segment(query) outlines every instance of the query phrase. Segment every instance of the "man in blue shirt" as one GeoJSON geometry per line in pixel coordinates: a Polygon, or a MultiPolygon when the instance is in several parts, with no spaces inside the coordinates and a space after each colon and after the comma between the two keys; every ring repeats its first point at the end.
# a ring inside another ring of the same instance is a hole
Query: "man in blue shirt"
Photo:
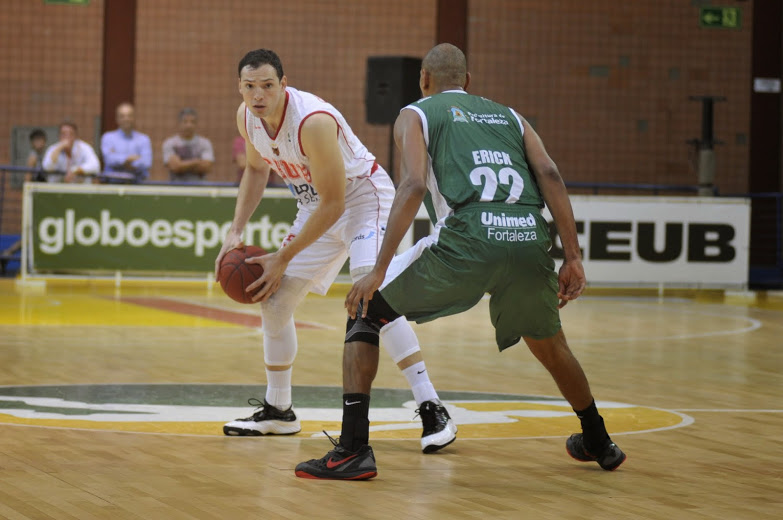
{"type": "Polygon", "coordinates": [[[116,118],[118,129],[104,133],[101,140],[101,150],[105,166],[104,171],[108,176],[108,182],[140,182],[147,178],[152,164],[152,150],[150,138],[146,135],[135,130],[135,113],[133,105],[129,103],[122,103],[117,107],[116,118]]]}

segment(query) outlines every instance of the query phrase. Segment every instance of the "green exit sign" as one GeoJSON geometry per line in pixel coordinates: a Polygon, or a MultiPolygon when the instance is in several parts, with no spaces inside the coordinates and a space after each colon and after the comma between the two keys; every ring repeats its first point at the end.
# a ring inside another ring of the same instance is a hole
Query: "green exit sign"
{"type": "Polygon", "coordinates": [[[741,12],[740,8],[734,7],[701,7],[699,17],[701,27],[738,29],[741,27],[741,12]]]}

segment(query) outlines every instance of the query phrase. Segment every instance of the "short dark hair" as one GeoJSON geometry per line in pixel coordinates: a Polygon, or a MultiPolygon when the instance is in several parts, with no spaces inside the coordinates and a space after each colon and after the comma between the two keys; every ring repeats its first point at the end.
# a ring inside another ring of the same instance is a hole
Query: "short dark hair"
{"type": "Polygon", "coordinates": [[[39,128],[35,128],[30,132],[29,136],[29,140],[31,141],[38,138],[42,138],[46,141],[46,134],[43,130],[39,128]]]}
{"type": "Polygon", "coordinates": [[[71,127],[74,131],[74,132],[78,133],[78,129],[77,124],[70,120],[65,120],[60,123],[60,124],[58,128],[60,130],[64,127],[71,127]]]}
{"type": "Polygon", "coordinates": [[[461,86],[465,83],[467,71],[466,58],[463,52],[457,47],[448,43],[442,43],[432,48],[423,59],[422,68],[430,73],[433,77],[436,83],[441,86],[461,86]]]}
{"type": "Polygon", "coordinates": [[[282,79],[284,74],[282,64],[280,58],[274,51],[266,49],[257,49],[247,53],[240,61],[238,67],[238,76],[241,77],[241,72],[244,67],[248,66],[254,70],[259,68],[264,65],[271,65],[275,70],[278,76],[278,80],[282,79]]]}
{"type": "Polygon", "coordinates": [[[183,121],[181,120],[186,116],[192,116],[197,119],[197,113],[195,109],[188,107],[184,107],[179,113],[178,121],[183,121]]]}

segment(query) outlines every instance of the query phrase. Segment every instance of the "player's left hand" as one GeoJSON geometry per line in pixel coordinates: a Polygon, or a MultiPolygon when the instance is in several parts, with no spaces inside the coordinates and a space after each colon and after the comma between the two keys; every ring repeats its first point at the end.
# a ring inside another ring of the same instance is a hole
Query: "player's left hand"
{"type": "Polygon", "coordinates": [[[578,259],[574,260],[568,260],[564,261],[559,271],[558,281],[559,287],[558,295],[559,303],[558,308],[562,308],[571,300],[575,300],[580,296],[586,285],[586,280],[581,260],[578,259]]]}
{"type": "Polygon", "coordinates": [[[268,300],[278,289],[289,262],[283,258],[279,251],[277,252],[247,259],[245,263],[253,263],[260,264],[263,268],[263,275],[247,287],[246,292],[255,293],[252,297],[253,302],[263,302],[268,300]]]}
{"type": "Polygon", "coordinates": [[[353,285],[346,298],[345,305],[349,315],[352,319],[356,319],[356,315],[359,304],[362,303],[362,317],[366,317],[367,313],[369,300],[371,300],[374,293],[382,284],[386,273],[376,271],[374,268],[373,270],[353,285]]]}

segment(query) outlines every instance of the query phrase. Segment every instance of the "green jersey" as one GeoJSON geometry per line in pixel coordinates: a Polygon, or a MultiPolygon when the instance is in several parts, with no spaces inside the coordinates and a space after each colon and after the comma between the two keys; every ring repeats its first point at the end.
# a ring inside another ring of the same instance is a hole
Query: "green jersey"
{"type": "Polygon", "coordinates": [[[417,112],[422,120],[424,136],[431,162],[431,169],[427,181],[437,219],[441,220],[467,204],[477,202],[496,202],[543,207],[543,202],[539,189],[527,163],[522,137],[524,129],[518,116],[508,107],[479,96],[470,95],[461,90],[444,92],[420,100],[406,107],[417,112]]]}
{"type": "Polygon", "coordinates": [[[523,337],[539,339],[552,337],[561,327],[558,309],[558,282],[553,261],[548,252],[551,245],[547,223],[539,210],[543,205],[541,194],[527,161],[523,141],[524,128],[520,117],[507,107],[463,91],[446,91],[404,107],[419,114],[430,160],[427,184],[438,223],[432,233],[392,260],[380,293],[396,313],[421,323],[464,311],[479,302],[486,293],[490,294],[489,311],[500,350],[515,344],[523,337]]]}

